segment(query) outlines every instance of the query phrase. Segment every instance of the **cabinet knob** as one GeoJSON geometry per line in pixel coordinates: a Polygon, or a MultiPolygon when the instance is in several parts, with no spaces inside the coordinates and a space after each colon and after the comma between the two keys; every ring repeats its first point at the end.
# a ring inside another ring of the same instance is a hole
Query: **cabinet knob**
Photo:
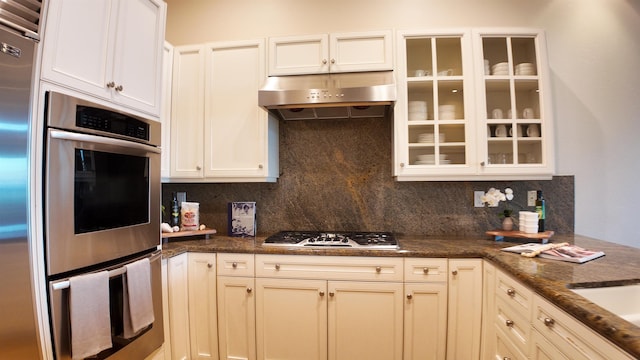
{"type": "Polygon", "coordinates": [[[430,273],[429,272],[429,268],[428,267],[424,267],[423,269],[423,273],[426,274],[430,273]]]}
{"type": "Polygon", "coordinates": [[[107,88],[111,88],[115,87],[115,83],[112,81],[111,81],[106,84],[107,88]]]}
{"type": "Polygon", "coordinates": [[[275,268],[276,270],[280,270],[280,264],[275,264],[275,268]]]}
{"type": "Polygon", "coordinates": [[[399,164],[401,168],[405,167],[405,163],[403,162],[402,162],[399,164]]]}
{"type": "Polygon", "coordinates": [[[378,265],[375,269],[376,273],[381,273],[382,268],[379,266],[378,265]]]}
{"type": "Polygon", "coordinates": [[[508,327],[512,327],[514,324],[515,323],[511,320],[507,320],[506,319],[505,324],[508,327]]]}
{"type": "Polygon", "coordinates": [[[331,64],[335,64],[336,62],[336,60],[332,58],[331,60],[331,64]]]}
{"type": "Polygon", "coordinates": [[[479,164],[483,167],[486,165],[485,161],[483,161],[479,164]]]}
{"type": "Polygon", "coordinates": [[[509,357],[503,357],[503,360],[511,360],[511,358],[509,357]]]}
{"type": "Polygon", "coordinates": [[[324,291],[319,291],[319,293],[320,297],[324,297],[325,293],[324,291]]]}
{"type": "Polygon", "coordinates": [[[327,63],[327,59],[323,59],[322,62],[323,65],[326,65],[327,63]]]}
{"type": "Polygon", "coordinates": [[[412,294],[408,294],[406,295],[407,299],[411,300],[412,298],[412,294]]]}
{"type": "Polygon", "coordinates": [[[548,327],[550,327],[554,325],[555,323],[554,319],[550,318],[544,318],[544,324],[548,327]]]}
{"type": "Polygon", "coordinates": [[[264,165],[263,167],[263,164],[259,164],[258,167],[259,169],[263,169],[264,165]]]}
{"type": "Polygon", "coordinates": [[[237,262],[233,262],[232,265],[232,266],[234,269],[237,268],[238,265],[237,262]]]}
{"type": "Polygon", "coordinates": [[[213,266],[213,264],[211,263],[207,263],[207,267],[210,268],[214,267],[213,266]]]}
{"type": "Polygon", "coordinates": [[[336,294],[333,292],[329,292],[329,296],[332,297],[336,294]]]}
{"type": "Polygon", "coordinates": [[[121,85],[117,85],[119,86],[115,87],[115,89],[118,93],[119,92],[123,91],[123,86],[121,85]]]}
{"type": "Polygon", "coordinates": [[[252,288],[248,287],[250,288],[247,288],[246,290],[248,294],[252,293],[252,288]]]}
{"type": "Polygon", "coordinates": [[[453,270],[452,272],[452,276],[453,274],[454,276],[458,274],[458,270],[453,270]]]}
{"type": "Polygon", "coordinates": [[[516,293],[517,292],[513,289],[510,288],[506,290],[507,295],[511,297],[514,297],[516,293]]]}
{"type": "Polygon", "coordinates": [[[202,169],[201,166],[196,166],[196,170],[198,170],[198,171],[202,169]]]}

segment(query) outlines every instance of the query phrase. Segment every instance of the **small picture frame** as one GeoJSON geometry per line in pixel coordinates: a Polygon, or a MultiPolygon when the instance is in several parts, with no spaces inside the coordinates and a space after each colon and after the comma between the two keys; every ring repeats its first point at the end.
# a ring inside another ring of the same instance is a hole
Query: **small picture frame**
{"type": "Polygon", "coordinates": [[[256,234],[256,202],[230,202],[228,206],[229,219],[228,224],[228,232],[229,236],[238,237],[254,237],[256,234]]]}

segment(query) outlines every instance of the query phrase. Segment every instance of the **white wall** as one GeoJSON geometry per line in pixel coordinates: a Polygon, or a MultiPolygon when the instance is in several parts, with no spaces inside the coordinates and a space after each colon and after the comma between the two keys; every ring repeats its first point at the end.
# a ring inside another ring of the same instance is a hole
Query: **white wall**
{"type": "Polygon", "coordinates": [[[168,0],[167,40],[175,45],[212,41],[252,39],[271,36],[378,29],[424,29],[450,27],[480,27],[509,26],[543,28],[546,32],[554,102],[557,175],[575,175],[576,233],[640,248],[640,215],[634,212],[640,201],[640,189],[633,186],[640,175],[640,142],[634,140],[640,134],[640,0],[331,0],[168,0]]]}

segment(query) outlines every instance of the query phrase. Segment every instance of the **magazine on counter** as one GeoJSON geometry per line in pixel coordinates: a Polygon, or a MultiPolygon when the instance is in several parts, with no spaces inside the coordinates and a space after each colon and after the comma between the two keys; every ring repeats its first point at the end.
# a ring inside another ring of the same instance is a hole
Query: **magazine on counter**
{"type": "Polygon", "coordinates": [[[605,252],[588,250],[575,245],[567,244],[553,244],[527,243],[500,249],[503,251],[518,253],[522,255],[531,257],[532,253],[538,253],[537,256],[544,258],[577,263],[582,263],[604,256],[605,252]]]}

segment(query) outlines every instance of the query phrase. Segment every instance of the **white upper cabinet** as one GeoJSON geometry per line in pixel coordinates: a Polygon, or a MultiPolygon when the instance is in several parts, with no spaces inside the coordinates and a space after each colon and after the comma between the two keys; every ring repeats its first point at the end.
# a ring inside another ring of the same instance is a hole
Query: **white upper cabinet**
{"type": "Polygon", "coordinates": [[[258,90],[265,78],[264,40],[200,44],[174,47],[171,125],[171,168],[169,181],[198,182],[275,182],[278,176],[278,120],[269,116],[266,110],[258,106],[258,90]]]}
{"type": "Polygon", "coordinates": [[[335,72],[351,72],[389,70],[393,70],[393,43],[391,31],[370,31],[354,33],[339,33],[299,36],[277,37],[269,37],[269,76],[284,75],[313,74],[335,72]]]}
{"type": "Polygon", "coordinates": [[[542,31],[505,28],[497,30],[448,30],[444,32],[398,32],[397,72],[398,98],[395,106],[394,161],[394,175],[399,181],[434,180],[475,180],[482,179],[505,180],[548,179],[553,175],[553,131],[550,94],[544,37],[542,31]]]}
{"type": "Polygon", "coordinates": [[[477,90],[477,112],[479,116],[478,139],[479,137],[478,160],[481,164],[480,173],[490,175],[494,178],[539,179],[551,178],[554,171],[553,142],[553,121],[545,39],[542,31],[521,29],[474,30],[474,37],[477,90]]]}
{"type": "Polygon", "coordinates": [[[475,113],[473,105],[473,64],[471,54],[471,35],[469,31],[462,30],[443,32],[399,32],[397,36],[398,51],[397,70],[398,98],[395,106],[394,157],[394,175],[399,180],[425,180],[474,175],[476,171],[475,162],[475,113]]]}
{"type": "Polygon", "coordinates": [[[161,0],[97,0],[93,1],[73,0],[53,0],[49,2],[43,49],[42,78],[123,106],[158,117],[160,113],[161,83],[164,34],[165,30],[166,4],[161,0]]]}

